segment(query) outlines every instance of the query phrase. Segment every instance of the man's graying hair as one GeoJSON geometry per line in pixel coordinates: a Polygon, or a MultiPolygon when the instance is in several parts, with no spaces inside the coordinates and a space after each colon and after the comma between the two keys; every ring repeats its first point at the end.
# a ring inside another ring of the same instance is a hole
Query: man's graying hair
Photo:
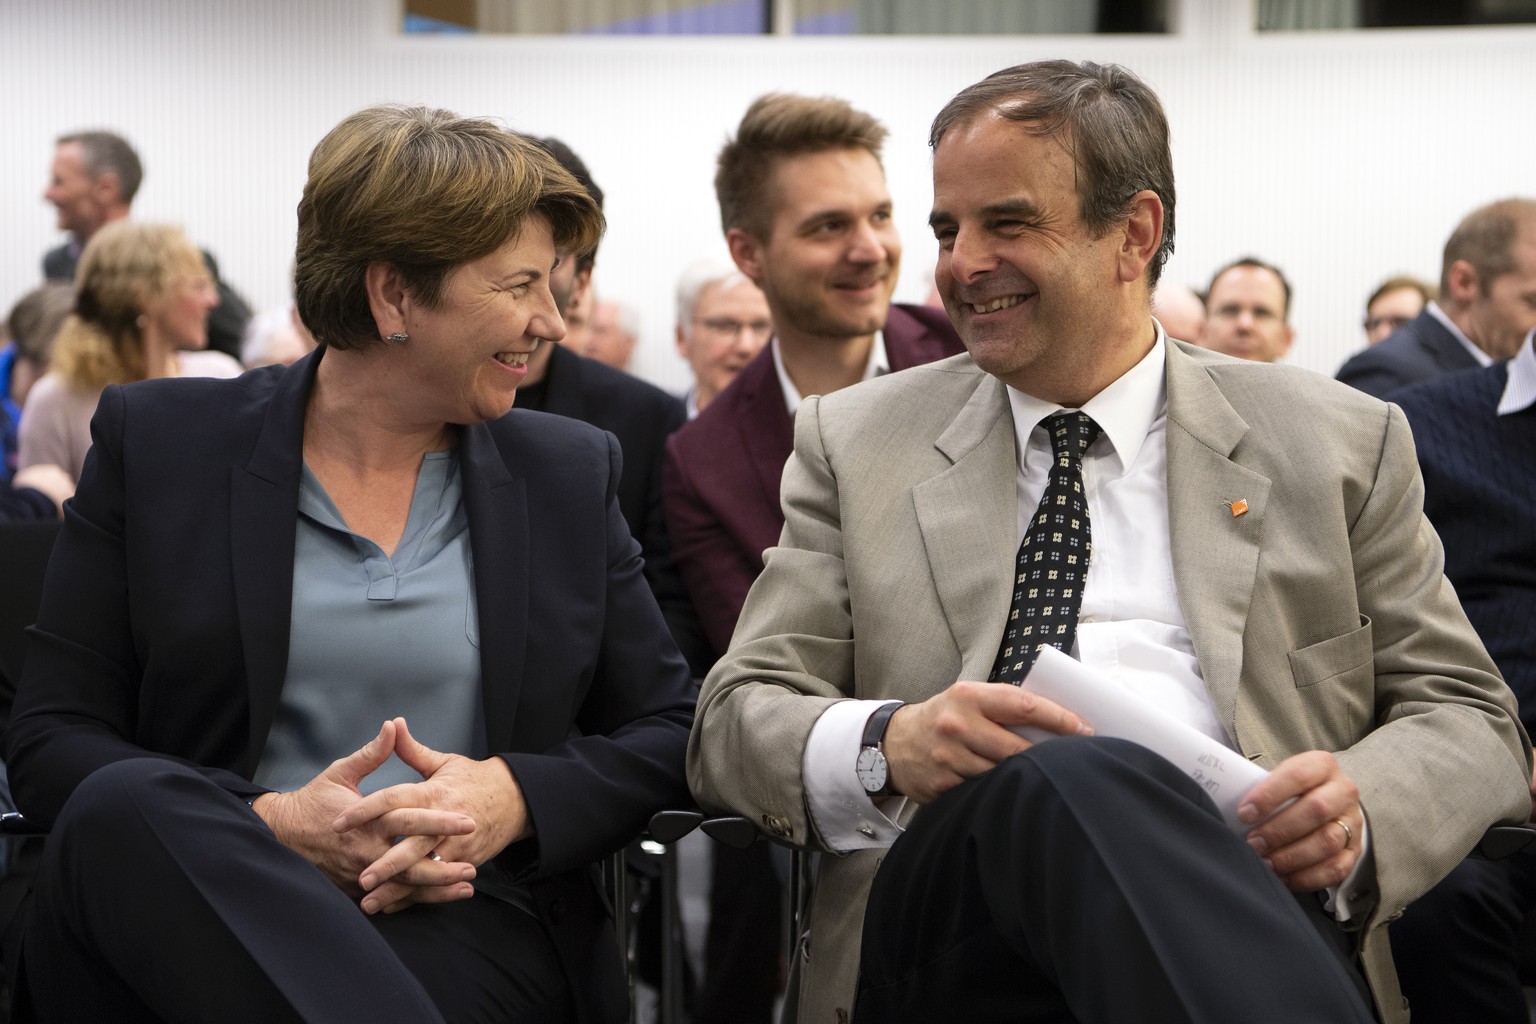
{"type": "Polygon", "coordinates": [[[143,177],[142,163],[130,144],[120,135],[105,130],[75,131],[61,136],[55,142],[59,145],[74,143],[80,145],[83,167],[93,180],[110,171],[117,176],[121,201],[125,204],[132,204],[143,177]]]}
{"type": "Polygon", "coordinates": [[[935,117],[928,142],[935,149],[948,132],[993,111],[1032,134],[1057,138],[1072,157],[1076,168],[1080,215],[1088,229],[1101,235],[1129,216],[1129,202],[1139,191],[1150,190],[1160,197],[1164,210],[1162,241],[1147,268],[1148,288],[1155,287],[1175,241],[1175,191],[1167,121],[1159,99],[1136,75],[1119,65],[1049,60],[1015,66],[996,73],[958,93],[935,117]]]}

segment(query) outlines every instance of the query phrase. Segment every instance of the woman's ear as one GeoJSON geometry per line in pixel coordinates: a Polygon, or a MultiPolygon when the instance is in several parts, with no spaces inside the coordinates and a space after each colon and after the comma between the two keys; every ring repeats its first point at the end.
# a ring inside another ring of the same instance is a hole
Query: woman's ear
{"type": "Polygon", "coordinates": [[[381,340],[397,333],[408,333],[407,322],[409,299],[402,276],[395,266],[383,262],[372,262],[365,269],[365,286],[371,311],[381,340]]]}

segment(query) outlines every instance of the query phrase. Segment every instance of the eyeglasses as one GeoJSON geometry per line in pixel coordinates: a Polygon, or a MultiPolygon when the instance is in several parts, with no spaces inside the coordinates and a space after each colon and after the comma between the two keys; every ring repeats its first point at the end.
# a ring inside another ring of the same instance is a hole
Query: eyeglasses
{"type": "Polygon", "coordinates": [[[1399,316],[1383,316],[1370,317],[1364,321],[1364,327],[1367,333],[1374,333],[1385,326],[1391,331],[1395,331],[1410,322],[1411,317],[1399,316]]]}
{"type": "Polygon", "coordinates": [[[772,322],[767,320],[741,321],[729,318],[695,318],[694,323],[700,326],[708,333],[720,338],[735,338],[745,331],[755,339],[765,339],[772,333],[772,322]]]}

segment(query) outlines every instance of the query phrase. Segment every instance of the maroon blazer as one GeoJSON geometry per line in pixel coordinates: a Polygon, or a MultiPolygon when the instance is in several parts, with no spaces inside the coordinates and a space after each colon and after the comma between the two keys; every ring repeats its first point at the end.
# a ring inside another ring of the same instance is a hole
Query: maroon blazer
{"type": "MultiPolygon", "coordinates": [[[[777,544],[784,521],[780,503],[780,475],[793,447],[793,426],[777,376],[770,346],[766,347],[703,412],[668,438],[663,475],[663,501],[673,558],[698,612],[716,659],[726,650],[748,591],[763,567],[763,550],[777,544]]],[[[943,310],[928,307],[892,304],[884,330],[884,341],[892,372],[955,355],[965,350],[943,310]]]]}

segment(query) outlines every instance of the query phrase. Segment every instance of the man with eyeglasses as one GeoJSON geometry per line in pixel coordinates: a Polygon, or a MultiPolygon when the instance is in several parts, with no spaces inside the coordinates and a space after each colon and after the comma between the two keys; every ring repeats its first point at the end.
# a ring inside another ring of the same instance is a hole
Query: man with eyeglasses
{"type": "MultiPolygon", "coordinates": [[[[876,119],[841,100],[770,93],[755,100],[719,156],[715,183],[727,244],[738,270],[762,289],[775,335],[722,393],[668,441],[663,499],[674,557],[717,656],[725,651],[749,589],[763,568],[763,551],[777,542],[784,520],[779,501],[780,476],[793,447],[793,418],[803,396],[828,394],[876,376],[959,353],[964,349],[943,310],[891,304],[902,251],[879,153],[887,131],[876,119]]],[[[739,894],[733,904],[713,900],[704,984],[693,1020],[767,1024],[778,985],[777,884],[761,844],[732,863],[729,854],[717,855],[713,895],[739,894]],[[738,869],[738,875],[722,879],[722,863],[738,869]]]]}
{"type": "Polygon", "coordinates": [[[1476,209],[1462,220],[1444,246],[1439,294],[1417,316],[1376,345],[1354,355],[1338,370],[1337,379],[1376,397],[1386,398],[1401,388],[1451,372],[1485,366],[1514,357],[1527,333],[1536,325],[1536,198],[1510,198],[1476,209]]]}
{"type": "Polygon", "coordinates": [[[689,363],[695,382],[684,397],[688,419],[693,419],[715,398],[760,351],[773,330],[769,308],[760,288],[727,260],[709,259],[693,263],[680,277],[677,289],[676,345],[680,356],[689,363]]]}
{"type": "Polygon", "coordinates": [[[1374,346],[1414,319],[1432,298],[1430,288],[1418,279],[1407,276],[1396,276],[1386,280],[1373,291],[1367,301],[1364,327],[1368,345],[1374,346]]]}

